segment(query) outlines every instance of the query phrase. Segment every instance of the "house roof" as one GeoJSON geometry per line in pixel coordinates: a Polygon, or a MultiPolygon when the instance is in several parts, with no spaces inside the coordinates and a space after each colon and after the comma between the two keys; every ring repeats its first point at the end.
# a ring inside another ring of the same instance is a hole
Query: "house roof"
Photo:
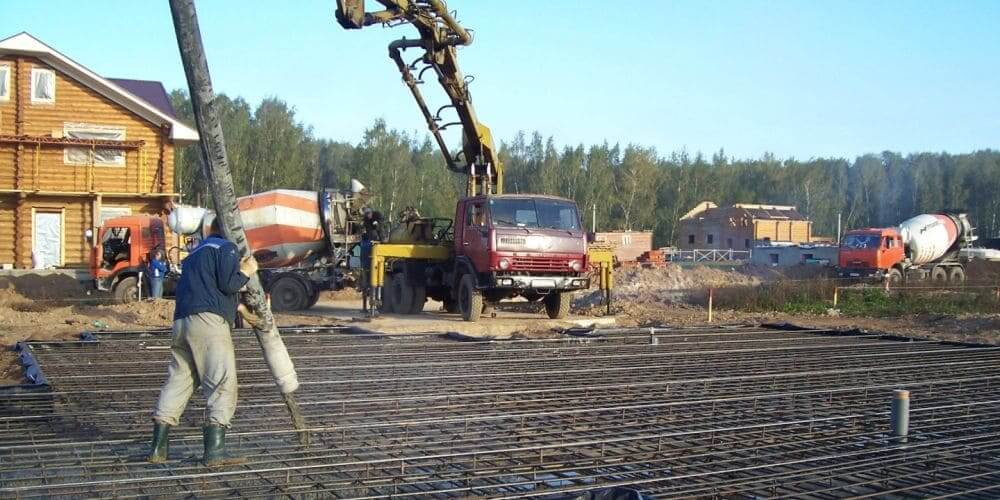
{"type": "MultiPolygon", "coordinates": [[[[142,82],[129,89],[127,84],[121,84],[122,80],[113,80],[102,77],[25,32],[0,40],[0,54],[21,54],[35,57],[107,98],[151,122],[162,125],[171,125],[171,139],[177,144],[187,144],[199,141],[198,131],[178,120],[175,114],[163,109],[163,102],[156,104],[157,97],[153,97],[153,102],[148,101],[145,92],[151,91],[151,83],[156,83],[163,98],[167,96],[159,82],[146,82],[134,80],[128,82],[142,82]]],[[[167,100],[167,109],[172,111],[167,100]]]]}
{"type": "Polygon", "coordinates": [[[807,221],[807,217],[800,213],[795,206],[750,204],[737,204],[727,207],[719,207],[708,201],[700,203],[693,209],[683,216],[680,220],[702,219],[715,217],[744,218],[755,220],[784,220],[807,221]]]}
{"type": "Polygon", "coordinates": [[[157,81],[113,78],[108,78],[108,80],[116,84],[137,97],[145,101],[165,114],[176,119],[176,113],[171,103],[168,95],[162,83],[157,81]]]}

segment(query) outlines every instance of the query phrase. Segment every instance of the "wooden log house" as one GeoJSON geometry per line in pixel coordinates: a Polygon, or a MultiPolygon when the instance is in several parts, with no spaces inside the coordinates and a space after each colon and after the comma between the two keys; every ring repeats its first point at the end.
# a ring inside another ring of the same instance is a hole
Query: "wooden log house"
{"type": "Polygon", "coordinates": [[[170,202],[176,199],[173,176],[174,148],[198,141],[197,130],[178,121],[160,82],[105,79],[25,32],[0,41],[0,268],[61,267],[87,267],[91,246],[85,239],[86,230],[94,230],[106,218],[129,214],[163,214],[170,202]]]}

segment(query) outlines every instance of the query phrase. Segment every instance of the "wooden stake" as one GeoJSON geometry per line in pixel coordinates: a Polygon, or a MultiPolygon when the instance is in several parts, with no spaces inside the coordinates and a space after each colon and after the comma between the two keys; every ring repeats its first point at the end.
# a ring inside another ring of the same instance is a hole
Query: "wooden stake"
{"type": "Polygon", "coordinates": [[[836,308],[838,304],[838,295],[839,287],[835,287],[833,293],[833,307],[836,308]]]}
{"type": "Polygon", "coordinates": [[[714,292],[714,288],[710,288],[708,298],[708,322],[711,323],[713,322],[713,306],[714,292]]]}

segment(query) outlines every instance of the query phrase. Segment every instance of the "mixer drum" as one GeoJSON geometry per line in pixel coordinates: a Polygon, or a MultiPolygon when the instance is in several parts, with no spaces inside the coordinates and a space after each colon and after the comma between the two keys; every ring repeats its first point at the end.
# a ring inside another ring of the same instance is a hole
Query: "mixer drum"
{"type": "Polygon", "coordinates": [[[319,206],[316,191],[289,190],[279,189],[238,198],[238,206],[241,212],[248,242],[261,267],[268,268],[284,267],[300,263],[313,255],[324,251],[325,245],[319,206]]]}

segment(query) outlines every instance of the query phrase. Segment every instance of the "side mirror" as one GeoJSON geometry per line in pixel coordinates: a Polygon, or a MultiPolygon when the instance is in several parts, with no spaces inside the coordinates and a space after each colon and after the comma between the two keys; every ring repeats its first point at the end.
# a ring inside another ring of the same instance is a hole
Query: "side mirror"
{"type": "Polygon", "coordinates": [[[596,240],[596,234],[593,232],[587,232],[586,235],[586,240],[588,244],[590,243],[594,243],[596,240]]]}

